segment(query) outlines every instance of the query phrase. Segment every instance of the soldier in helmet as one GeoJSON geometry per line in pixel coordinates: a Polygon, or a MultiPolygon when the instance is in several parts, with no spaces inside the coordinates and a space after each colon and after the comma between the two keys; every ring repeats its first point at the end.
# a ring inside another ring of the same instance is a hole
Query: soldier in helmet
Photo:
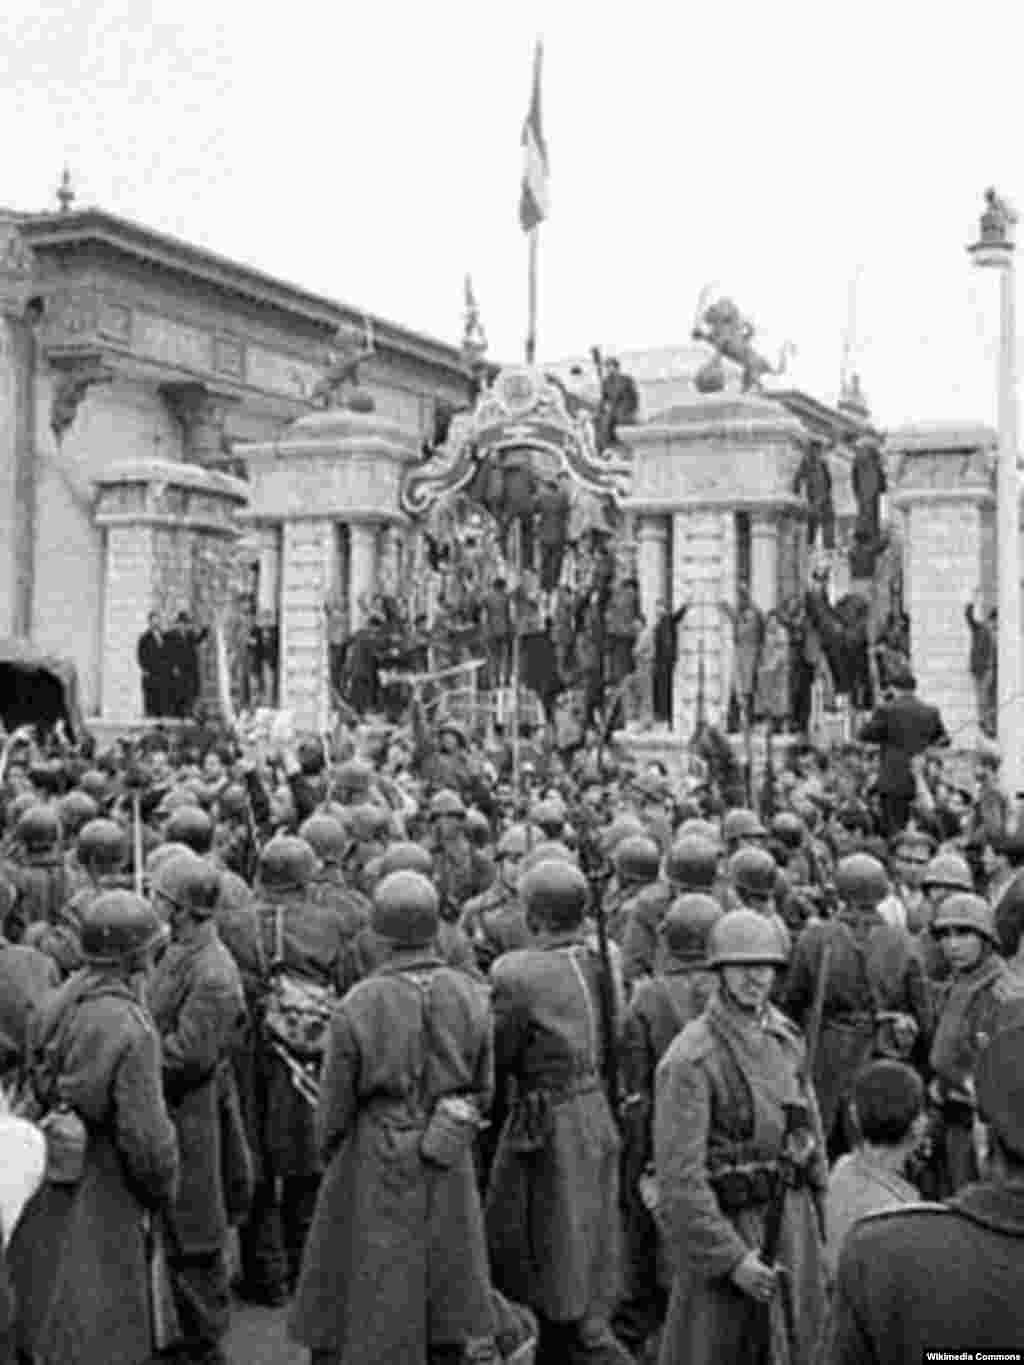
{"type": "Polygon", "coordinates": [[[657,930],[662,944],[661,963],[655,977],[639,981],[626,1015],[622,1051],[625,1134],[624,1189],[627,1247],[626,1295],[616,1315],[615,1330],[621,1342],[637,1353],[664,1322],[671,1278],[659,1250],[656,1226],[648,1204],[653,1174],[653,1123],[656,1068],[681,1028],[704,1011],[715,982],[707,966],[708,936],[723,912],[717,901],[707,893],[688,892],[677,897],[657,930]]]}
{"type": "Polygon", "coordinates": [[[350,887],[342,871],[342,861],[350,845],[344,827],[336,820],[322,811],[306,820],[298,833],[313,849],[318,865],[311,887],[313,896],[336,913],[343,927],[347,944],[369,923],[369,902],[364,895],[350,887]]]}
{"type": "Polygon", "coordinates": [[[344,826],[347,836],[347,844],[340,867],[346,884],[362,895],[367,896],[370,890],[365,873],[369,864],[383,853],[393,832],[393,824],[391,814],[387,808],[371,801],[344,809],[344,826]]]}
{"type": "Polygon", "coordinates": [[[471,846],[465,834],[466,807],[456,791],[441,790],[431,799],[428,812],[431,823],[434,866],[433,878],[441,897],[441,915],[443,920],[456,922],[467,901],[487,890],[494,879],[494,867],[490,859],[471,846]]]}
{"type": "MultiPolygon", "coordinates": [[[[752,845],[740,847],[728,861],[727,868],[729,883],[734,896],[726,901],[726,908],[749,908],[767,917],[776,926],[784,951],[788,955],[791,945],[791,936],[777,909],[776,900],[779,884],[779,873],[774,858],[764,848],[752,845]]],[[[781,984],[781,974],[776,984],[781,984]]]]}
{"type": "Polygon", "coordinates": [[[809,924],[801,933],[794,948],[782,1002],[787,1013],[801,1028],[808,1022],[824,963],[826,967],[819,1046],[816,1054],[813,1081],[830,1154],[836,1156],[849,1149],[855,1140],[850,1125],[849,1103],[856,1074],[872,1057],[888,1057],[903,1061],[922,1058],[931,1036],[933,1021],[928,988],[920,959],[908,931],[887,924],[877,911],[888,890],[888,877],[882,864],[866,853],[857,853],[840,860],[834,877],[839,906],[834,918],[809,924]]]}
{"type": "Polygon", "coordinates": [[[678,837],[665,858],[663,877],[636,899],[628,919],[623,946],[624,975],[627,983],[634,983],[653,974],[658,963],[659,949],[658,930],[663,917],[676,897],[688,893],[710,893],[715,883],[719,861],[718,847],[698,834],[678,837]]]}
{"type": "Polygon", "coordinates": [[[178,1136],[182,1179],[167,1221],[170,1231],[169,1260],[182,1332],[182,1346],[189,1359],[208,1365],[222,1365],[227,1360],[220,1346],[229,1326],[229,1288],[226,1258],[228,1211],[220,1137],[220,1077],[229,1075],[230,1057],[246,1018],[242,983],[236,964],[218,937],[214,916],[220,889],[218,874],[209,862],[188,849],[167,861],[154,894],[154,908],[166,907],[172,942],[154,972],[147,997],[161,1040],[164,1094],[178,1136]]]}
{"type": "Polygon", "coordinates": [[[26,1209],[7,1250],[18,1304],[20,1347],[26,1359],[53,1361],[148,1361],[153,1350],[147,1220],[167,1211],[176,1188],[179,1168],[176,1134],[163,1099],[159,1034],[141,1000],[141,983],[151,969],[154,951],[164,938],[164,928],[151,906],[127,890],[100,894],[88,909],[82,924],[83,967],[45,1001],[32,1029],[31,1078],[38,1115],[48,1115],[62,1137],[62,1168],[51,1173],[74,1184],[48,1181],[26,1209]]]}
{"type": "Polygon", "coordinates": [[[246,1298],[269,1303],[280,1302],[294,1283],[319,1184],[320,1166],[311,1105],[290,1053],[269,1029],[270,1005],[276,999],[275,984],[282,979],[297,982],[310,982],[324,1002],[349,986],[347,945],[339,917],[310,894],[317,858],[305,840],[282,834],[268,842],[261,851],[256,905],[266,971],[260,1009],[263,1022],[258,1036],[254,1083],[253,1142],[258,1170],[251,1215],[241,1235],[242,1285],[246,1298]]]}
{"type": "Polygon", "coordinates": [[[942,1355],[948,1359],[998,1360],[1017,1353],[1024,1338],[1024,1306],[1020,1268],[1024,1261],[1024,1027],[999,1032],[979,1057],[975,1079],[978,1119],[975,1130],[982,1179],[943,1204],[916,1203],[863,1218],[851,1229],[841,1249],[833,1307],[821,1357],[823,1365],[899,1365],[942,1355]]]}
{"type": "Polygon", "coordinates": [[[77,861],[85,876],[85,884],[64,903],[53,921],[39,922],[29,929],[25,939],[53,959],[63,977],[68,976],[81,965],[80,936],[82,919],[89,906],[104,892],[128,888],[130,883],[123,873],[128,854],[127,838],[121,826],[112,820],[101,818],[89,822],[81,829],[76,846],[77,861]]]}
{"type": "Polygon", "coordinates": [[[607,1325],[620,1291],[619,1139],[602,1083],[606,1049],[616,1042],[601,1035],[600,959],[582,936],[589,887],[579,870],[562,859],[541,862],[521,878],[519,892],[535,940],[529,948],[503,955],[491,968],[498,1094],[515,1093],[499,1138],[487,1198],[488,1239],[495,1287],[535,1311],[541,1324],[538,1365],[559,1365],[564,1361],[622,1362],[629,1359],[607,1325]]]}
{"type": "Polygon", "coordinates": [[[698,1365],[746,1360],[749,1350],[770,1347],[763,1335],[765,1310],[777,1293],[788,1293],[796,1339],[789,1343],[789,1359],[810,1360],[823,1318],[822,1215],[827,1170],[813,1093],[804,1078],[804,1043],[794,1026],[770,1004],[774,975],[787,962],[774,927],[763,915],[746,909],[725,913],[710,929],[709,967],[717,973],[718,987],[702,1015],[678,1033],[657,1069],[655,1103],[655,1157],[658,1217],[674,1276],[660,1357],[661,1365],[698,1365]],[[782,1179],[786,1181],[777,1266],[766,1264],[761,1255],[766,1210],[782,1179]]]}
{"type": "Polygon", "coordinates": [[[87,877],[78,860],[76,842],[79,834],[86,824],[99,817],[100,812],[97,803],[85,793],[77,789],[70,792],[60,800],[58,811],[64,856],[68,896],[72,895],[86,883],[87,877]]]}
{"type": "Polygon", "coordinates": [[[755,812],[746,808],[736,807],[726,812],[722,824],[722,834],[726,855],[730,857],[741,848],[751,846],[763,849],[768,837],[768,832],[755,812]]]}
{"type": "MultiPolygon", "coordinates": [[[[944,902],[956,893],[974,893],[974,881],[967,861],[958,853],[945,851],[932,858],[924,868],[920,884],[922,899],[919,914],[914,924],[907,925],[916,932],[917,945],[929,980],[933,983],[947,982],[950,974],[949,961],[930,929],[944,902]]],[[[935,990],[937,995],[942,994],[936,983],[935,990]]]]}
{"type": "Polygon", "coordinates": [[[20,942],[31,925],[55,923],[69,895],[69,881],[60,846],[60,824],[55,806],[35,805],[26,810],[17,821],[15,832],[17,853],[8,868],[8,877],[14,888],[14,903],[7,915],[3,933],[13,942],[20,942]]]}
{"type": "Polygon", "coordinates": [[[529,851],[530,833],[526,826],[517,825],[509,828],[499,841],[496,851],[497,877],[487,890],[466,902],[460,921],[460,928],[472,944],[477,966],[482,973],[486,973],[502,953],[527,947],[530,938],[525,915],[518,896],[518,886],[522,864],[529,851]]]}
{"type": "Polygon", "coordinates": [[[331,1365],[342,1358],[388,1361],[494,1361],[493,1321],[483,1223],[472,1152],[480,1117],[489,1107],[493,1090],[493,1046],[486,994],[462,973],[447,968],[437,954],[439,896],[424,876],[402,870],[383,877],[374,891],[372,925],[387,954],[387,968],[352,989],[333,1015],[317,1119],[325,1175],[290,1322],[291,1334],[310,1349],[312,1365],[331,1365]]]}
{"type": "Polygon", "coordinates": [[[929,1060],[932,1076],[928,1094],[941,1119],[944,1139],[938,1191],[943,1196],[956,1192],[976,1178],[978,1173],[972,1137],[974,1110],[974,1073],[978,1058],[995,1033],[1001,1007],[999,986],[1008,969],[997,951],[992,909],[982,897],[957,891],[941,903],[930,928],[948,962],[951,975],[941,1000],[929,1060]]]}
{"type": "Polygon", "coordinates": [[[253,878],[258,854],[256,843],[254,818],[248,793],[243,785],[232,783],[222,789],[216,805],[215,848],[219,859],[225,868],[247,882],[253,878]]]}
{"type": "Polygon", "coordinates": [[[604,905],[608,935],[613,942],[622,945],[630,922],[641,906],[653,902],[657,907],[652,913],[657,916],[664,898],[663,889],[659,882],[661,867],[661,852],[654,840],[643,834],[629,836],[619,843],[613,856],[613,864],[615,871],[614,894],[605,898],[604,905]]]}

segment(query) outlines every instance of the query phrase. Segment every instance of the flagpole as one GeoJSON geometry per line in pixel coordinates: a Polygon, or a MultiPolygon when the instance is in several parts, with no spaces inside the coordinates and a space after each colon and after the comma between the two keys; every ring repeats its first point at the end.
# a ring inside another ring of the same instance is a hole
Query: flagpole
{"type": "Polygon", "coordinates": [[[534,226],[528,234],[528,327],[525,346],[525,359],[528,366],[535,363],[537,331],[538,248],[539,236],[539,226],[534,226]]]}

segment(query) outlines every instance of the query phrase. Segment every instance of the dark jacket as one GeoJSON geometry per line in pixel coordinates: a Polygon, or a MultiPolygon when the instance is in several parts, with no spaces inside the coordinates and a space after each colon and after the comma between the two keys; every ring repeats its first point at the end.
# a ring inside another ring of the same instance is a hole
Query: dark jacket
{"type": "Polygon", "coordinates": [[[849,1231],[840,1255],[836,1290],[822,1361],[824,1365],[899,1365],[928,1359],[927,1352],[947,1352],[947,1358],[981,1359],[1020,1349],[1024,1339],[1024,1295],[1021,1290],[1024,1261],[1024,1184],[983,1183],[968,1186],[947,1204],[917,1204],[865,1217],[849,1231]]]}
{"type": "Polygon", "coordinates": [[[326,1170],[308,1240],[290,1328],[295,1338],[309,1347],[343,1355],[347,1365],[427,1361],[429,1346],[458,1343],[493,1332],[483,1226],[470,1142],[447,1168],[426,1161],[419,1150],[428,1118],[438,1099],[447,1096],[472,1097],[483,1111],[489,1106],[493,1085],[493,1045],[485,990],[462,974],[446,968],[430,951],[404,953],[350,992],[332,1018],[317,1121],[317,1136],[326,1170]]]}
{"type": "Polygon", "coordinates": [[[905,693],[878,708],[861,729],[858,737],[861,742],[878,744],[880,748],[880,761],[877,785],[878,793],[886,795],[912,797],[916,790],[911,760],[932,745],[948,744],[949,740],[938,709],[923,702],[914,693],[905,693]]]}
{"type": "Polygon", "coordinates": [[[149,987],[149,1003],[161,1037],[164,1091],[178,1138],[181,1161],[181,1184],[169,1219],[176,1250],[187,1255],[215,1252],[223,1245],[228,1226],[222,1171],[217,1073],[220,1062],[227,1059],[246,1015],[238,967],[218,937],[212,920],[199,925],[191,941],[171,944],[157,968],[149,987]]]}

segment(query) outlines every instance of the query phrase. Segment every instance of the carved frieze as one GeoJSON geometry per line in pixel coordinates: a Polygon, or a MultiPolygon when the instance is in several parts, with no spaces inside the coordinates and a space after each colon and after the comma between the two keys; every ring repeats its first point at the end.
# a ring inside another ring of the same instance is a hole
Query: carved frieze
{"type": "Polygon", "coordinates": [[[202,373],[213,370],[213,338],[206,332],[166,318],[140,312],[135,319],[135,348],[138,353],[171,367],[202,373]]]}
{"type": "Polygon", "coordinates": [[[214,340],[214,369],[219,373],[223,373],[239,380],[244,379],[244,354],[242,342],[237,338],[220,334],[214,340]]]}

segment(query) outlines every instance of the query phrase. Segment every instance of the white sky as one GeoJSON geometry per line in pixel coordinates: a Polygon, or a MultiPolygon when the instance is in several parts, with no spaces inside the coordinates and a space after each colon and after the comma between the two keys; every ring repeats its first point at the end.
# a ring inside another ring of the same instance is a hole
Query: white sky
{"type": "Polygon", "coordinates": [[[554,360],[597,343],[626,349],[686,342],[701,286],[715,280],[757,321],[767,354],[788,338],[799,347],[792,380],[824,399],[835,399],[851,277],[860,269],[856,367],[880,423],[995,416],[995,276],[971,269],[966,254],[988,182],[1024,206],[1019,46],[1024,16],[1015,3],[777,1],[773,4],[512,0],[405,0],[372,4],[186,0],[4,0],[0,17],[0,122],[4,147],[1,201],[20,209],[50,208],[62,164],[70,163],[81,206],[94,204],[456,343],[461,331],[462,275],[471,270],[495,359],[519,359],[526,323],[526,248],[517,220],[521,125],[527,107],[534,36],[545,36],[544,120],[552,164],[552,211],[541,242],[540,358],[554,360]]]}

